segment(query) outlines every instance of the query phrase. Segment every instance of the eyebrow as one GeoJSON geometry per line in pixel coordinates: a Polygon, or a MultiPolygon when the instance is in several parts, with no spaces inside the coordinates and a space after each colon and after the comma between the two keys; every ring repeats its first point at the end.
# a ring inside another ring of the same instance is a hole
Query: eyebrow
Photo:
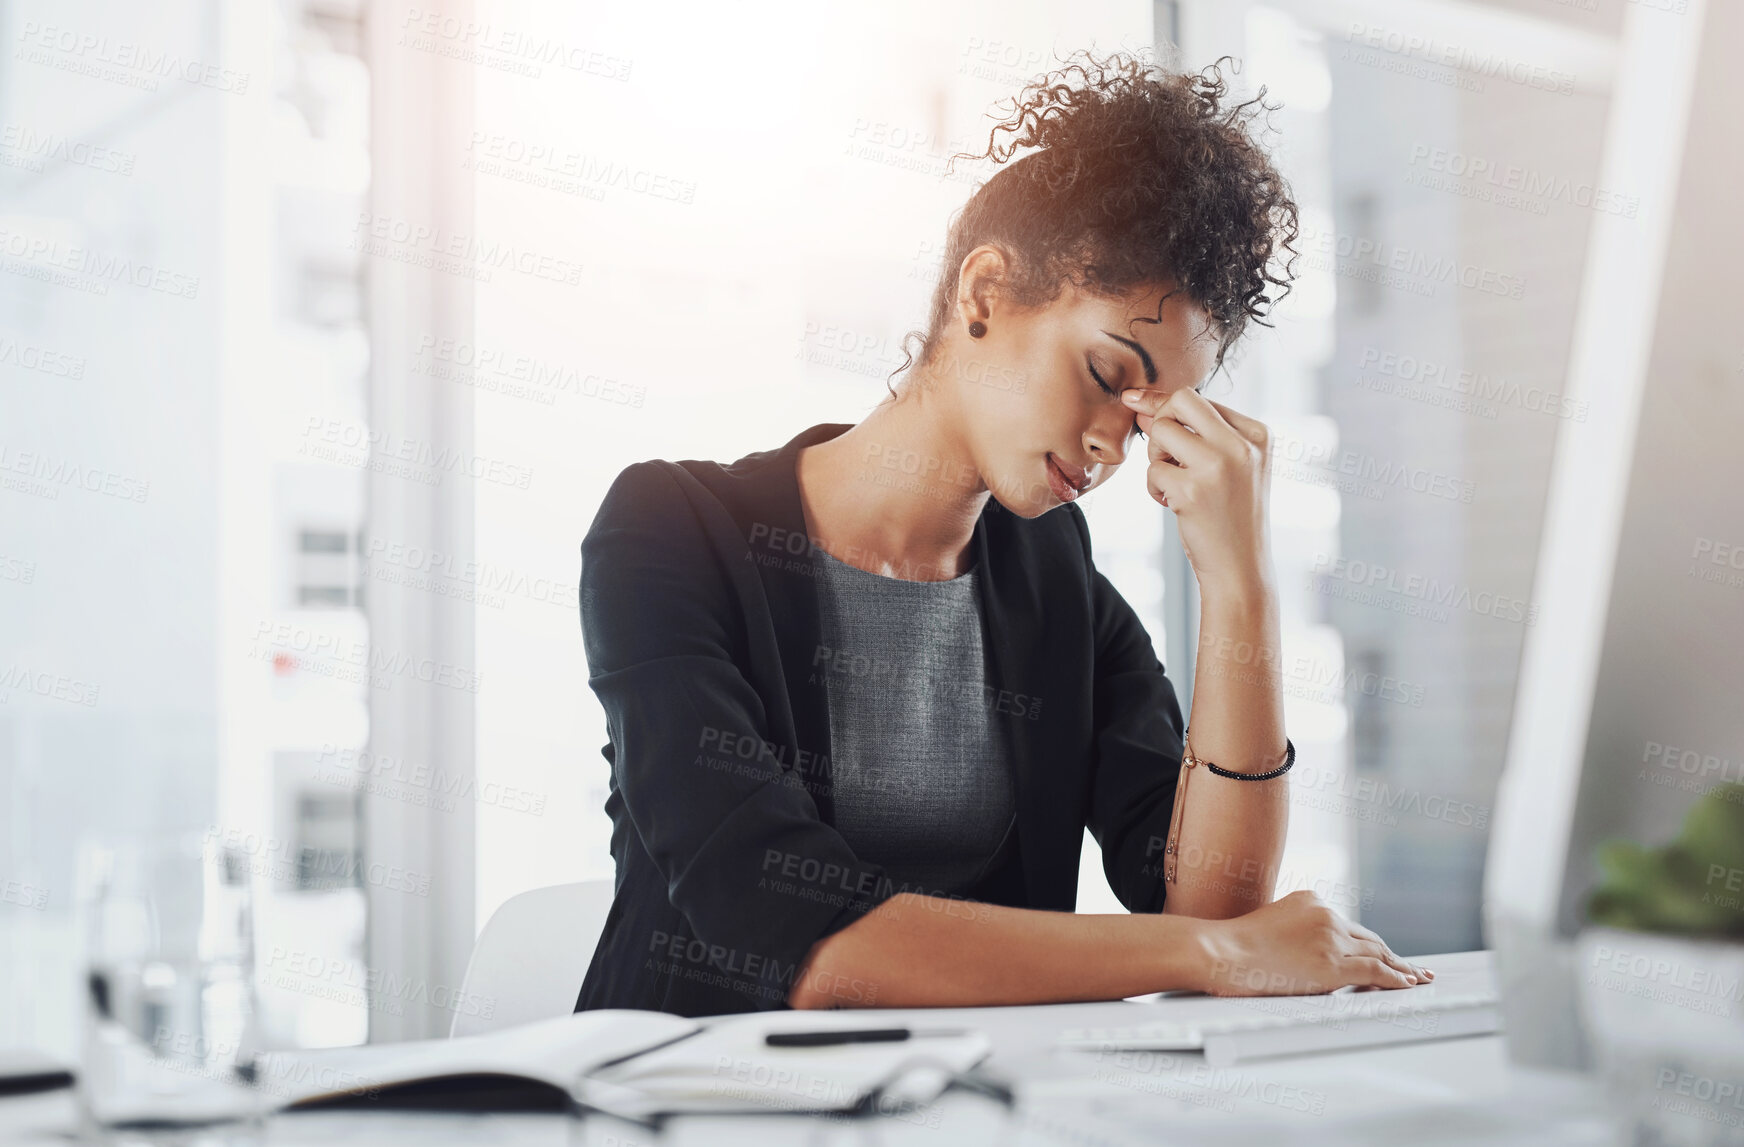
{"type": "Polygon", "coordinates": [[[1101,333],[1135,352],[1141,362],[1147,383],[1154,385],[1157,379],[1157,370],[1153,360],[1146,350],[1136,341],[1120,336],[1103,329],[1101,333]]]}

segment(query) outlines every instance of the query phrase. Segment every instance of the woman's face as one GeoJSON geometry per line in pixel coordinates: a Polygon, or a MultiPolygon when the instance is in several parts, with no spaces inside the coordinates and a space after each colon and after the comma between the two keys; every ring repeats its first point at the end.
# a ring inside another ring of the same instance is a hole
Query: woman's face
{"type": "Polygon", "coordinates": [[[1052,303],[1040,309],[1018,308],[993,298],[960,302],[938,371],[955,387],[963,417],[961,434],[991,495],[1012,512],[1029,519],[1081,496],[1108,479],[1132,451],[1145,464],[1145,441],[1137,435],[1136,414],[1119,400],[1122,389],[1141,388],[1168,392],[1202,385],[1215,365],[1217,348],[1207,312],[1178,292],[1163,302],[1164,287],[1137,289],[1120,298],[1098,297],[1069,287],[1052,303]],[[976,340],[966,330],[975,315],[986,324],[987,334],[976,340]]]}

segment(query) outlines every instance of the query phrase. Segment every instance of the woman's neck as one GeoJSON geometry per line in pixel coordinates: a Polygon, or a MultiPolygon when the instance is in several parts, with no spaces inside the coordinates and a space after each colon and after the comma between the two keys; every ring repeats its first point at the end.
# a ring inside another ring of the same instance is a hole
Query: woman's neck
{"type": "Polygon", "coordinates": [[[886,401],[842,435],[799,451],[796,470],[807,529],[814,543],[838,560],[874,573],[911,580],[943,580],[961,575],[970,565],[969,543],[989,493],[962,439],[954,433],[946,390],[917,391],[908,386],[900,401],[886,401]]]}

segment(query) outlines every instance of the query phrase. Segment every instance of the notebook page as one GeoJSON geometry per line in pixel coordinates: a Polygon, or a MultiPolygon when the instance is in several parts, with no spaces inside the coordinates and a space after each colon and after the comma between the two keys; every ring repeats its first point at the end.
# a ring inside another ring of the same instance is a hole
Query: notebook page
{"type": "Polygon", "coordinates": [[[397,1083],[482,1074],[508,1075],[537,1080],[566,1090],[585,1069],[699,1030],[695,1020],[654,1012],[631,1010],[598,1010],[581,1012],[476,1036],[335,1049],[271,1053],[258,1064],[262,1089],[274,1100],[287,1104],[336,1094],[379,1095],[397,1083]]]}

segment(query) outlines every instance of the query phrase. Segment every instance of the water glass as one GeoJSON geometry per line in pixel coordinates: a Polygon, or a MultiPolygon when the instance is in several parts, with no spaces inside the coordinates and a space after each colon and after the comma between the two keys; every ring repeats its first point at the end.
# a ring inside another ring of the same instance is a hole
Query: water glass
{"type": "Polygon", "coordinates": [[[259,1136],[262,1103],[254,1079],[257,1021],[250,870],[245,858],[210,834],[191,832],[166,836],[89,839],[79,849],[79,877],[83,962],[82,1058],[78,1091],[81,1122],[89,1140],[108,1143],[205,1144],[248,1142],[259,1136]]]}

